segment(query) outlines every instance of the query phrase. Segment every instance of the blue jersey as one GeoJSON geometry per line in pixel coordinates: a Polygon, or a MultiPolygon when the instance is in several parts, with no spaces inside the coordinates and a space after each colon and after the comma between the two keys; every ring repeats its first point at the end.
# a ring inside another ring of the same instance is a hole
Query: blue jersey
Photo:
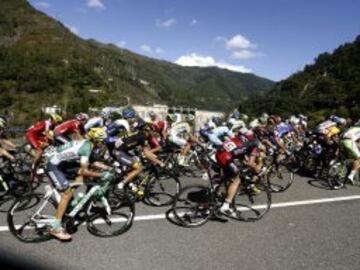
{"type": "Polygon", "coordinates": [[[274,133],[276,136],[281,138],[287,134],[294,131],[294,128],[290,125],[285,123],[281,123],[275,127],[274,133]]]}
{"type": "Polygon", "coordinates": [[[211,144],[218,146],[221,146],[223,142],[221,141],[223,140],[219,139],[225,136],[229,137],[233,137],[233,134],[228,127],[224,126],[220,127],[218,127],[210,131],[212,132],[207,135],[207,136],[211,144]]]}

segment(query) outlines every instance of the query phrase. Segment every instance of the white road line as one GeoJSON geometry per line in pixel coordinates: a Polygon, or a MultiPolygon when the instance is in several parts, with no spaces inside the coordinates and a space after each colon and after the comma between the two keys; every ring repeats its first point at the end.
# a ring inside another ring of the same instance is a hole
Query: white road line
{"type": "MultiPolygon", "coordinates": [[[[356,200],[360,200],[360,195],[356,195],[352,196],[347,196],[328,198],[317,199],[309,200],[297,201],[289,202],[277,203],[273,203],[270,208],[283,208],[297,206],[311,205],[329,203],[336,202],[349,201],[356,200]]],[[[153,215],[149,215],[137,216],[133,219],[136,221],[157,220],[162,219],[166,219],[166,214],[155,214],[153,215]]],[[[9,231],[8,227],[6,226],[0,226],[0,232],[9,231]]],[[[122,222],[125,220],[121,218],[117,218],[112,220],[114,222],[122,222]]],[[[260,205],[255,207],[253,208],[265,208],[265,205],[260,205]]],[[[174,215],[170,215],[171,218],[174,215]]]]}

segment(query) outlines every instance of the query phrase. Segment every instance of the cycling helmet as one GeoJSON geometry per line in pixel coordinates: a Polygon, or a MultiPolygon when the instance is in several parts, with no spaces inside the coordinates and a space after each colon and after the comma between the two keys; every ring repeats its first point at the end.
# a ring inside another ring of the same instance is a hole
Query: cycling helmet
{"type": "Polygon", "coordinates": [[[337,124],[342,125],[346,125],[346,119],[339,117],[335,115],[331,115],[329,118],[329,120],[330,120],[336,123],[337,124]]]}
{"type": "Polygon", "coordinates": [[[126,108],[122,111],[122,115],[124,119],[130,119],[135,117],[136,116],[136,112],[132,109],[130,108],[126,108]]]}
{"type": "Polygon", "coordinates": [[[231,116],[231,118],[239,119],[241,114],[239,114],[241,113],[237,110],[233,112],[231,116]]]}
{"type": "Polygon", "coordinates": [[[236,120],[235,118],[230,118],[227,123],[229,127],[230,126],[231,127],[235,124],[236,120]]]}
{"type": "Polygon", "coordinates": [[[153,119],[153,118],[157,117],[156,116],[155,112],[151,111],[148,113],[148,116],[153,119]]]}
{"type": "Polygon", "coordinates": [[[188,122],[193,122],[195,120],[195,116],[192,114],[187,114],[185,118],[185,121],[188,122]]]}
{"type": "Polygon", "coordinates": [[[143,130],[149,127],[149,125],[144,120],[140,118],[141,119],[138,119],[135,125],[135,128],[139,130],[143,130]]]}
{"type": "Polygon", "coordinates": [[[266,124],[269,119],[271,116],[269,117],[270,116],[266,113],[262,113],[262,114],[259,118],[259,122],[262,124],[266,124]]]}
{"type": "Polygon", "coordinates": [[[293,116],[290,117],[290,119],[288,119],[289,123],[293,125],[298,125],[300,123],[300,119],[297,117],[293,115],[293,116]]]}
{"type": "Polygon", "coordinates": [[[109,119],[111,114],[111,112],[109,110],[105,109],[104,109],[100,112],[100,116],[104,118],[105,119],[109,119]]]}
{"type": "Polygon", "coordinates": [[[216,116],[212,117],[212,122],[217,126],[222,126],[222,119],[220,117],[216,116]]]}
{"type": "Polygon", "coordinates": [[[88,136],[92,139],[96,141],[102,142],[103,141],[107,138],[107,134],[105,128],[103,127],[99,127],[95,128],[91,128],[88,133],[88,136]]]}
{"type": "Polygon", "coordinates": [[[359,128],[360,124],[360,119],[358,119],[354,124],[354,126],[358,126],[359,128]]]}
{"type": "Polygon", "coordinates": [[[307,116],[306,116],[302,114],[299,114],[296,116],[302,120],[307,120],[307,116]]]}
{"type": "Polygon", "coordinates": [[[249,120],[249,116],[245,114],[241,114],[240,119],[241,120],[245,122],[247,122],[249,120]]]}
{"type": "Polygon", "coordinates": [[[61,116],[57,114],[50,114],[50,117],[52,121],[56,124],[62,122],[63,120],[61,116]]]}
{"type": "Polygon", "coordinates": [[[4,117],[0,117],[0,128],[4,128],[6,126],[7,122],[6,118],[4,117]]]}
{"type": "Polygon", "coordinates": [[[87,121],[89,118],[88,114],[84,113],[79,113],[75,115],[75,118],[79,121],[87,121]]]}

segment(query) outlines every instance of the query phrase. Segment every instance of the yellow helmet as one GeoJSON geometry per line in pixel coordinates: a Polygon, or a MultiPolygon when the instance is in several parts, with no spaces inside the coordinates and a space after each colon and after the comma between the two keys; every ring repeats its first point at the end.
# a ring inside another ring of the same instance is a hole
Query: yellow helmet
{"type": "Polygon", "coordinates": [[[92,139],[96,141],[103,141],[107,138],[107,134],[105,128],[103,127],[98,127],[96,128],[91,128],[88,132],[88,136],[92,139]]]}
{"type": "Polygon", "coordinates": [[[50,117],[54,123],[59,123],[63,121],[62,117],[60,115],[56,114],[51,114],[50,117]]]}

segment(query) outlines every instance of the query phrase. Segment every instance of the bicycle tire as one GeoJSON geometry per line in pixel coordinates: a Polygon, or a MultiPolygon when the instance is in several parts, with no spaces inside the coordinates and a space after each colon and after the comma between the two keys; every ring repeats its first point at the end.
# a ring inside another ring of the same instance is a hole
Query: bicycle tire
{"type": "Polygon", "coordinates": [[[172,209],[176,220],[180,223],[178,224],[185,227],[198,227],[203,225],[208,222],[210,218],[214,216],[215,208],[215,204],[214,197],[209,188],[209,187],[201,185],[194,185],[183,188],[175,198],[172,209]],[[199,219],[199,221],[195,221],[195,219],[199,219]]]}
{"type": "Polygon", "coordinates": [[[174,202],[175,196],[179,193],[181,186],[180,182],[178,178],[172,175],[163,174],[158,177],[153,176],[146,184],[145,191],[144,202],[152,206],[159,207],[170,205],[174,202]]]}
{"type": "Polygon", "coordinates": [[[294,180],[295,175],[293,171],[288,169],[285,165],[281,164],[277,165],[274,165],[273,169],[267,174],[266,180],[268,187],[271,192],[277,193],[286,191],[292,184],[294,180]]]}
{"type": "Polygon", "coordinates": [[[123,195],[122,202],[118,202],[115,207],[115,205],[110,205],[111,211],[111,215],[109,215],[104,207],[99,207],[95,205],[95,200],[91,201],[86,210],[86,222],[88,231],[92,234],[99,237],[107,238],[117,236],[122,234],[129,230],[132,225],[135,215],[135,208],[134,201],[128,199],[126,195],[123,195]],[[105,230],[106,225],[113,228],[105,230]],[[115,224],[120,224],[120,226],[115,228],[115,224]],[[90,213],[91,211],[95,211],[95,213],[90,213]]]}
{"type": "MultiPolygon", "coordinates": [[[[48,231],[49,228],[46,226],[39,228],[34,227],[35,236],[31,237],[23,236],[22,233],[25,230],[30,230],[30,228],[26,228],[26,226],[36,225],[31,221],[28,215],[25,220],[23,224],[18,224],[17,223],[14,216],[16,212],[20,212],[32,209],[41,202],[42,202],[44,198],[44,194],[36,193],[31,193],[33,194],[28,194],[18,198],[15,201],[8,211],[7,220],[8,226],[11,233],[19,240],[26,243],[30,243],[41,242],[46,241],[52,238],[48,231]],[[34,200],[33,205],[31,202],[34,200]],[[18,229],[19,225],[22,226],[18,229]],[[29,220],[26,219],[29,218],[29,220]]],[[[55,214],[56,206],[53,200],[49,199],[47,206],[51,208],[51,214],[53,215],[55,214]]],[[[32,214],[38,209],[32,210],[32,214]]],[[[21,213],[22,217],[25,213],[21,213]]]]}
{"type": "Polygon", "coordinates": [[[235,198],[232,206],[233,206],[237,214],[229,217],[234,219],[246,222],[250,222],[257,221],[263,218],[269,211],[271,207],[272,200],[271,193],[267,185],[262,182],[258,182],[258,183],[242,185],[239,190],[235,198]]]}

